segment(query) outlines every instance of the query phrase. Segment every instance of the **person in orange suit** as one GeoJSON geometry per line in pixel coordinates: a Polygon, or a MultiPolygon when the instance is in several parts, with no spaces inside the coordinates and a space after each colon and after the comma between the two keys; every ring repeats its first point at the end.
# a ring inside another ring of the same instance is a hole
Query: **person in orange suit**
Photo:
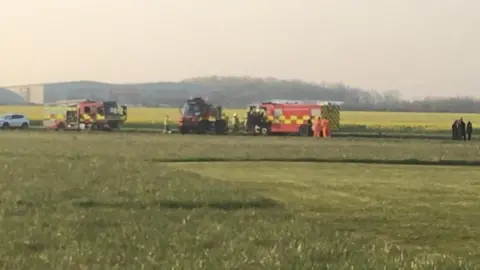
{"type": "Polygon", "coordinates": [[[330,124],[328,118],[323,118],[322,121],[321,125],[323,137],[330,137],[331,133],[330,135],[330,124]]]}
{"type": "Polygon", "coordinates": [[[312,128],[314,132],[314,137],[319,138],[321,137],[321,129],[322,131],[321,121],[320,117],[318,117],[314,120],[312,128]]]}

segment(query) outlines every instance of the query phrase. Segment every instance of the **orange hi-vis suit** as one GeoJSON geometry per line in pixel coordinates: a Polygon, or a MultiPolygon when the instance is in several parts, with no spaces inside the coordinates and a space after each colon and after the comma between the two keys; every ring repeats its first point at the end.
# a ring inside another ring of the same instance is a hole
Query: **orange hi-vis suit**
{"type": "Polygon", "coordinates": [[[323,137],[329,137],[331,136],[330,129],[330,124],[328,119],[327,118],[323,118],[325,119],[322,119],[322,123],[321,124],[323,137]]]}
{"type": "Polygon", "coordinates": [[[320,118],[316,118],[318,119],[315,119],[313,125],[314,137],[318,137],[317,138],[321,137],[322,123],[321,119],[320,118]]]}

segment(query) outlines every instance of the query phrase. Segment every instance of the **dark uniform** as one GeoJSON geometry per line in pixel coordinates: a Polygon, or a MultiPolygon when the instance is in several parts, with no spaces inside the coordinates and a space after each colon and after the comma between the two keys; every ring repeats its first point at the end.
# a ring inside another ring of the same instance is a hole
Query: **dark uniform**
{"type": "Polygon", "coordinates": [[[472,124],[469,120],[467,123],[466,130],[468,140],[471,140],[471,138],[473,130],[472,124]]]}
{"type": "Polygon", "coordinates": [[[466,124],[463,120],[463,118],[461,118],[459,122],[459,126],[460,132],[459,131],[460,138],[458,139],[462,140],[462,138],[465,142],[467,140],[466,133],[466,124]]]}
{"type": "Polygon", "coordinates": [[[266,124],[267,119],[266,118],[264,109],[263,111],[262,109],[259,113],[259,125],[262,127],[264,127],[266,124]]]}
{"type": "Polygon", "coordinates": [[[457,133],[458,135],[457,122],[459,121],[455,120],[454,121],[452,124],[452,140],[457,140],[458,136],[457,133]]]}
{"type": "Polygon", "coordinates": [[[256,133],[258,129],[257,127],[261,127],[260,126],[261,113],[259,109],[257,109],[254,111],[253,122],[253,129],[255,133],[256,133]]]}
{"type": "Polygon", "coordinates": [[[246,125],[246,131],[248,132],[252,130],[253,122],[254,115],[252,114],[255,113],[251,110],[249,110],[247,114],[246,125]]]}

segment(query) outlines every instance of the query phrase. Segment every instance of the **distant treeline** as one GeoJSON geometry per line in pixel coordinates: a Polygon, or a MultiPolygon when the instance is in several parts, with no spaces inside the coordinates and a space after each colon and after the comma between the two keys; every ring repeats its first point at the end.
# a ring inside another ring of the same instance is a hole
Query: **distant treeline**
{"type": "MultiPolygon", "coordinates": [[[[53,102],[58,100],[87,98],[99,100],[116,100],[122,103],[139,105],[151,107],[178,107],[184,102],[186,98],[196,96],[207,97],[209,101],[231,108],[244,108],[249,104],[268,99],[291,99],[332,100],[345,102],[342,110],[381,111],[426,112],[447,112],[476,113],[480,112],[480,101],[472,98],[427,98],[423,100],[413,101],[402,100],[399,91],[390,91],[382,92],[351,87],[340,83],[336,84],[317,84],[296,80],[281,80],[273,78],[233,77],[223,77],[213,76],[188,79],[180,82],[168,82],[141,84],[110,84],[88,81],[69,82],[50,84],[45,84],[45,102],[53,102]]],[[[10,91],[0,88],[0,104],[24,104],[23,99],[10,91]]]]}

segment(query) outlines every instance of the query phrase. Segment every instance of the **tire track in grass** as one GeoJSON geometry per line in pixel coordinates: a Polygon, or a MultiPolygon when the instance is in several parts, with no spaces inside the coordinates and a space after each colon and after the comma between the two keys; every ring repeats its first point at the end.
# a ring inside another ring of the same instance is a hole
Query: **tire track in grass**
{"type": "Polygon", "coordinates": [[[191,163],[212,162],[267,162],[271,163],[278,162],[303,163],[339,163],[362,164],[394,165],[406,165],[413,166],[411,165],[426,166],[480,166],[480,160],[430,160],[408,159],[387,160],[385,159],[355,159],[349,158],[333,159],[311,158],[226,158],[204,157],[190,157],[188,158],[166,159],[158,158],[146,159],[145,162],[162,163],[186,163],[193,162],[191,163]]]}

